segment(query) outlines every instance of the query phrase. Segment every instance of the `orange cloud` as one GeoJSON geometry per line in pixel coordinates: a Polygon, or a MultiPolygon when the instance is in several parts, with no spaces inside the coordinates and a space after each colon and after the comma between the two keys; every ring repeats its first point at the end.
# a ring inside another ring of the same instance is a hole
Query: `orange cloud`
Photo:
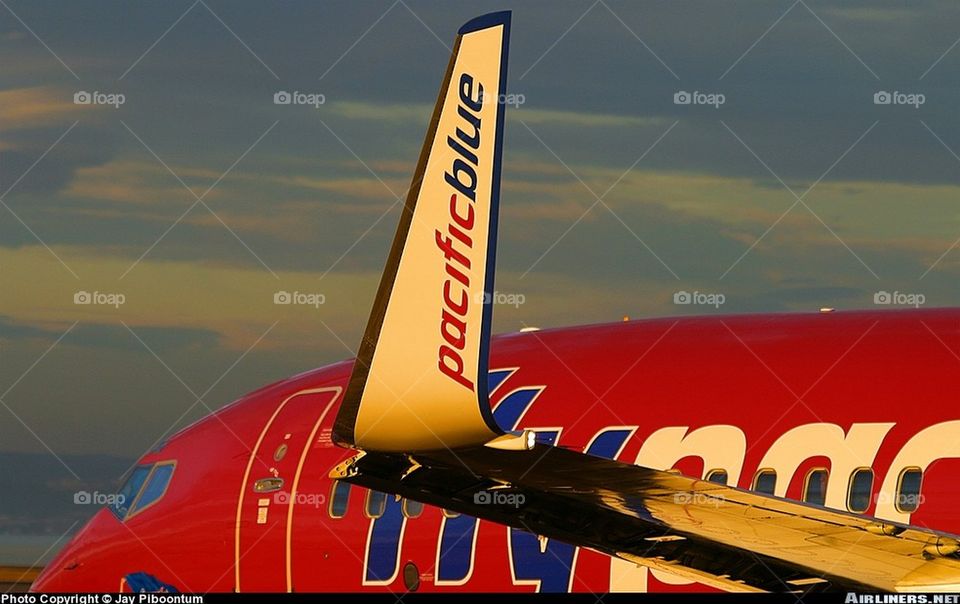
{"type": "Polygon", "coordinates": [[[53,87],[32,87],[4,90],[0,90],[0,131],[9,131],[44,126],[67,121],[76,117],[85,106],[75,105],[72,100],[72,93],[53,87]]]}
{"type": "MultiPolygon", "coordinates": [[[[66,191],[67,195],[132,204],[148,204],[177,202],[186,200],[192,202],[195,198],[158,162],[123,160],[116,160],[101,165],[79,168],[66,191]]],[[[211,184],[221,176],[217,171],[203,168],[171,166],[175,173],[189,185],[198,196],[211,184]]],[[[209,201],[217,195],[219,187],[204,198],[209,201]]]]}

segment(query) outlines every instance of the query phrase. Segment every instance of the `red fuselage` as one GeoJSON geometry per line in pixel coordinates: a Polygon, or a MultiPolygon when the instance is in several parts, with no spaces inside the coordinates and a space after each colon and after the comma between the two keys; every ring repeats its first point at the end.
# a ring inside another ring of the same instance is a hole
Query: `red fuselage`
{"type": "MultiPolygon", "coordinates": [[[[960,534],[960,511],[954,506],[960,487],[960,416],[955,405],[960,387],[960,310],[908,310],[654,319],[498,336],[491,349],[492,402],[504,429],[526,428],[555,433],[556,445],[583,451],[603,432],[616,432],[599,453],[625,461],[699,476],[722,470],[732,485],[753,489],[758,472],[774,472],[775,494],[801,500],[811,470],[827,469],[825,505],[843,508],[849,504],[852,474],[872,471],[866,514],[960,534]],[[922,486],[916,511],[896,500],[901,474],[911,468],[922,471],[922,486]]],[[[562,543],[539,543],[536,538],[493,523],[446,517],[442,510],[395,501],[392,496],[370,502],[368,491],[354,486],[345,504],[334,500],[330,470],[352,453],[331,443],[330,432],[353,363],[342,362],[262,388],[187,428],[141,458],[140,465],[177,462],[165,493],[152,505],[122,520],[110,509],[101,509],[48,566],[33,588],[44,591],[116,591],[131,573],[145,573],[182,591],[317,591],[402,590],[416,577],[421,591],[695,589],[667,575],[650,573],[591,551],[576,551],[562,543]]]]}

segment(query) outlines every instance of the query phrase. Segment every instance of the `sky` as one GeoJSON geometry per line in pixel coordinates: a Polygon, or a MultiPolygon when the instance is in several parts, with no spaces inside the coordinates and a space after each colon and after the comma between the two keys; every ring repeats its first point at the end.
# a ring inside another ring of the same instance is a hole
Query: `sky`
{"type": "Polygon", "coordinates": [[[72,492],[107,488],[152,443],[261,385],[353,355],[368,313],[457,27],[478,13],[513,9],[496,290],[504,294],[494,311],[495,332],[670,315],[875,308],[878,300],[939,306],[960,305],[960,90],[959,5],[948,1],[923,3],[791,0],[781,2],[593,1],[456,3],[412,0],[270,3],[212,0],[133,3],[0,0],[0,480],[29,486],[0,500],[0,533],[62,534],[93,511],[72,503],[72,492]],[[277,292],[307,293],[316,304],[275,305],[277,292]],[[705,294],[690,299],[723,304],[678,304],[683,292],[705,294]],[[276,104],[275,95],[286,92],[305,102],[276,104]]]}

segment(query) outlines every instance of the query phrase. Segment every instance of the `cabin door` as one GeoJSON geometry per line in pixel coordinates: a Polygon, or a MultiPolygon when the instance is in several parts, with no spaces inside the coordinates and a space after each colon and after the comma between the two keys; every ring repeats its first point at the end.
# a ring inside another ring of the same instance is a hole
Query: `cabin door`
{"type": "Polygon", "coordinates": [[[342,390],[339,386],[299,392],[280,402],[264,426],[258,440],[252,446],[239,499],[235,543],[235,587],[237,592],[291,591],[290,554],[294,514],[316,506],[299,505],[312,495],[297,491],[306,455],[317,439],[321,424],[327,417],[342,390]]]}

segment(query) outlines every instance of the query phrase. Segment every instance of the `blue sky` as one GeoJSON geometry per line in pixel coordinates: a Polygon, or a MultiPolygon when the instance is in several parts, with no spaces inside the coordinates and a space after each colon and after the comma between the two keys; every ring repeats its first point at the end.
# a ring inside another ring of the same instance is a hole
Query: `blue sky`
{"type": "MultiPolygon", "coordinates": [[[[502,3],[390,2],[29,2],[5,0],[0,7],[0,368],[0,468],[9,472],[27,454],[56,462],[40,465],[55,516],[70,492],[99,482],[161,437],[264,383],[352,355],[366,318],[439,82],[457,26],[479,13],[505,8],[502,3]],[[274,305],[278,290],[323,294],[320,307],[274,305]],[[273,103],[280,91],[323,96],[319,106],[273,103]],[[76,304],[77,292],[102,293],[123,304],[76,304]],[[106,101],[123,94],[123,104],[76,104],[73,96],[84,91],[106,101]]],[[[957,31],[960,9],[955,3],[847,2],[597,2],[524,2],[515,4],[508,90],[521,102],[508,109],[497,290],[523,296],[524,304],[495,308],[496,331],[675,314],[872,308],[877,291],[922,293],[927,306],[958,305],[960,140],[957,31]],[[723,293],[723,307],[674,305],[677,291],[723,293]],[[676,104],[675,95],[685,92],[715,104],[676,104]],[[875,95],[887,92],[893,102],[875,104],[875,95]]],[[[14,504],[0,511],[0,531],[46,509],[14,504]]]]}

